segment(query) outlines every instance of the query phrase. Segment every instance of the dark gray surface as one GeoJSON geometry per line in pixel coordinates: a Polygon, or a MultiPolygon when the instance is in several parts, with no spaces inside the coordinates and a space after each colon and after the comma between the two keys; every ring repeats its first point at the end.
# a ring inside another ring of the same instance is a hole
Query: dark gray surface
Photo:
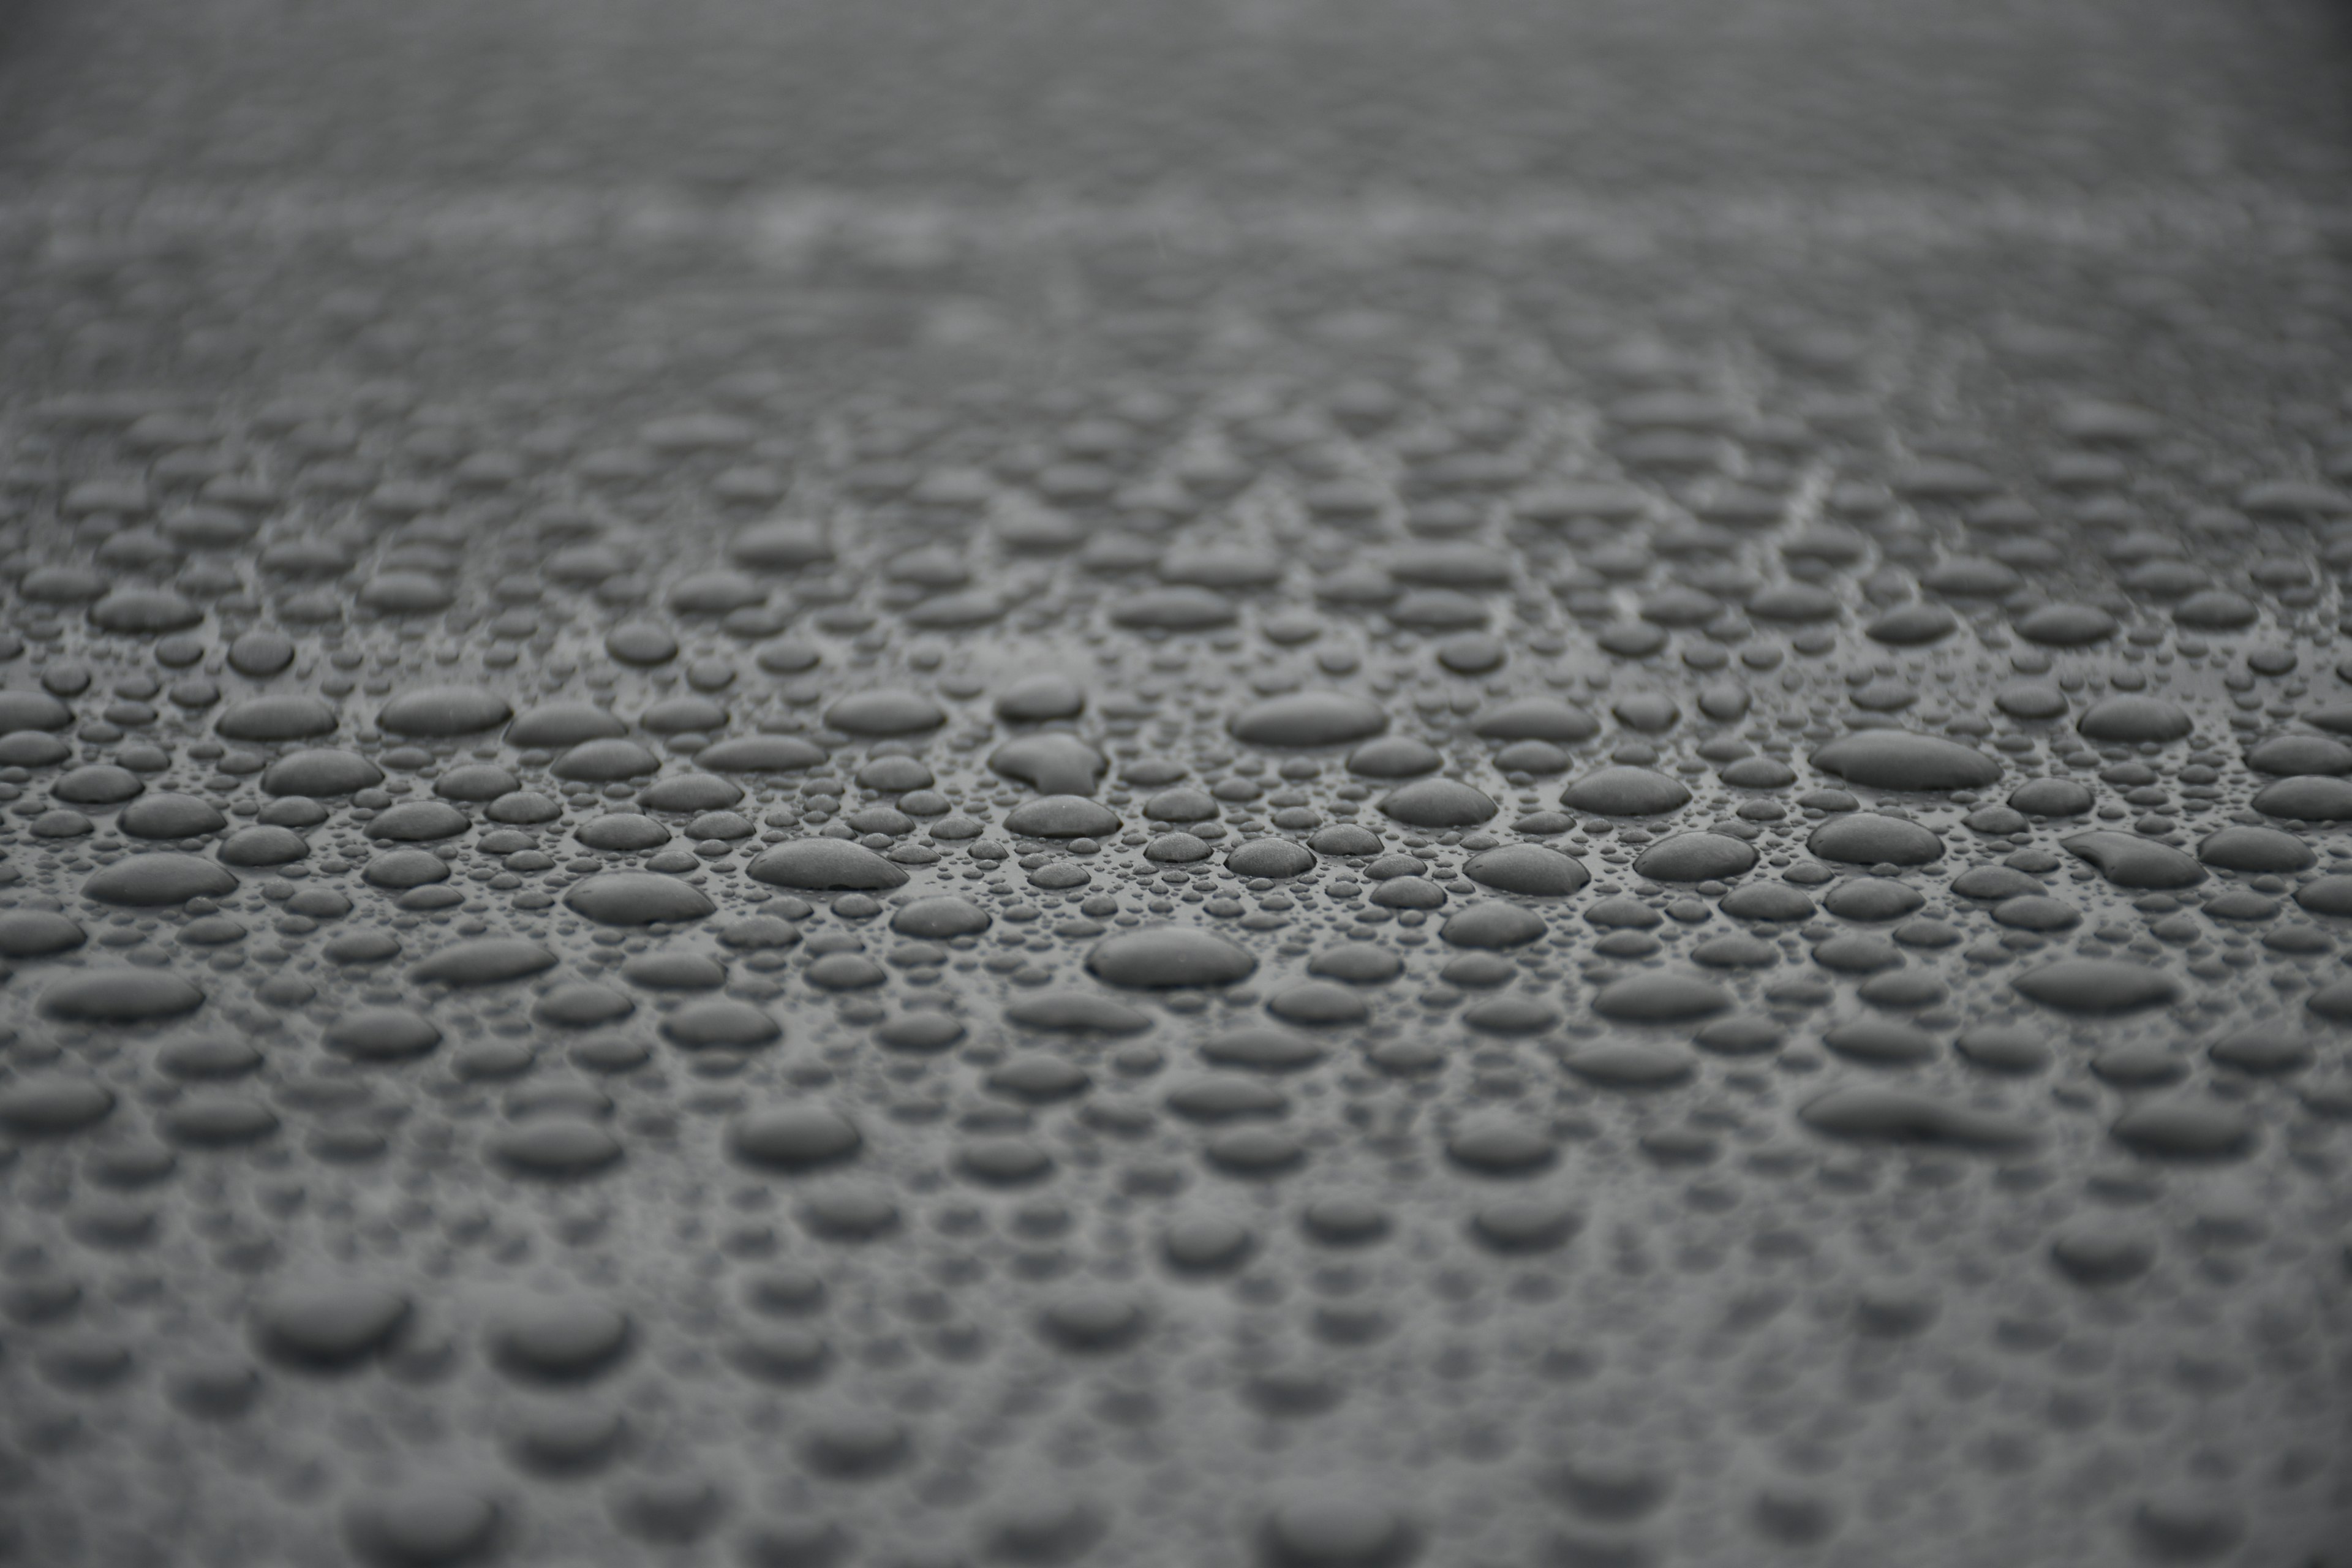
{"type": "Polygon", "coordinates": [[[0,1090],[0,1547],[27,1564],[344,1563],[1948,1564],[2347,1563],[2346,941],[2352,681],[2336,670],[2352,536],[2351,37],[2341,6],[1778,5],[137,5],[103,0],[0,17],[0,513],[6,590],[0,1090]],[[397,697],[456,685],[495,698],[464,734],[414,735],[397,697]],[[585,754],[521,711],[586,700],[618,717],[585,754]],[[604,815],[643,808],[667,838],[628,848],[604,815]],[[656,773],[583,779],[625,743],[656,773]],[[1695,846],[1720,879],[1667,879],[1695,846]]]}

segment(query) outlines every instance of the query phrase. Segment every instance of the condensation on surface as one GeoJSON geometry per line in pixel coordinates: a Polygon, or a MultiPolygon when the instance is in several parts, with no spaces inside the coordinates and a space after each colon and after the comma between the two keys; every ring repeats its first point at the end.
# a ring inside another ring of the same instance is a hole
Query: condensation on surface
{"type": "Polygon", "coordinates": [[[1841,89],[1849,132],[1786,119],[1794,21],[1696,44],[1616,7],[1564,19],[1484,5],[1414,79],[1411,7],[1227,6],[1159,92],[1114,93],[1164,23],[1111,7],[1075,32],[791,16],[704,6],[673,43],[632,8],[411,8],[369,21],[216,4],[116,35],[60,11],[20,26],[0,202],[0,1560],[34,1564],[1454,1565],[2339,1563],[2352,1524],[2345,1436],[2352,823],[2352,331],[2326,49],[2278,58],[2306,16],[2072,24],[2188,97],[2177,135],[2147,136],[2149,80],[2092,79],[2075,121],[2035,98],[2034,23],[1886,12],[1839,47],[1895,70],[1841,89]],[[1740,87],[1644,144],[1656,106],[1529,98],[1529,62],[1583,36],[1740,87]],[[1979,132],[1941,153],[1866,137],[1937,37],[1965,80],[1919,116],[1979,132]],[[1255,70],[1317,47],[1381,127],[1256,97],[1255,70]],[[967,32],[1012,55],[955,56],[928,150],[907,126],[919,63],[967,32]],[[708,49],[793,58],[794,100],[767,114],[708,49]],[[333,132],[333,43],[406,40],[343,77],[375,140],[333,132]],[[1075,86],[1024,116],[986,102],[1060,46],[1075,86]],[[602,116],[545,101],[565,62],[628,87],[602,116]],[[509,51],[536,37],[557,74],[498,97],[509,51]],[[650,87],[698,68],[722,85],[670,114],[650,87]],[[1147,136],[1164,101],[1195,110],[1181,146],[1147,136]]]}

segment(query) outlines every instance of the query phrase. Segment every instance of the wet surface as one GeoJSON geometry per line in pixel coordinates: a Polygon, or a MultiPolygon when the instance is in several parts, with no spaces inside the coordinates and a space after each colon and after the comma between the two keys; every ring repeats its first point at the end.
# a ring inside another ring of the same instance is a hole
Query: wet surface
{"type": "Polygon", "coordinates": [[[664,9],[609,3],[340,13],[262,4],[35,7],[0,34],[0,1559],[36,1564],[1160,1564],[2339,1563],[2352,1528],[2346,1435],[2352,805],[2352,243],[2343,16],[2325,7],[1576,6],[1369,6],[664,9]]]}

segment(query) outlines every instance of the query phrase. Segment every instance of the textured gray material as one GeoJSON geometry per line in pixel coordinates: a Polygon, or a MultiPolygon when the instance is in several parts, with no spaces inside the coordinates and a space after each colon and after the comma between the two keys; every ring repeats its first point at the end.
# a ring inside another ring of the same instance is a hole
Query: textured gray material
{"type": "Polygon", "coordinates": [[[42,1568],[365,1564],[1582,1568],[2350,1563],[2352,665],[2352,23],[2332,5],[1230,0],[1230,4],[79,1],[0,16],[0,1562],[42,1568]]]}

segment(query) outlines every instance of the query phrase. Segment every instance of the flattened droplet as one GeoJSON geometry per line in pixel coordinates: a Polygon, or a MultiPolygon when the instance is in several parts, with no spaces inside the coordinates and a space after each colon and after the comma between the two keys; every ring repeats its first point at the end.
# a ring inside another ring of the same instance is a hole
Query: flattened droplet
{"type": "Polygon", "coordinates": [[[1471,826],[1490,820],[1498,809],[1492,799],[1475,787],[1453,779],[1433,777],[1421,779],[1394,791],[1381,801],[1381,809],[1391,817],[1412,826],[1434,828],[1471,826]]]}
{"type": "Polygon", "coordinates": [[[1366,1488],[1328,1488],[1299,1491],[1276,1503],[1268,1511],[1263,1529],[1265,1556],[1276,1568],[1400,1568],[1418,1556],[1418,1541],[1409,1522],[1391,1500],[1366,1488]]]}
{"type": "MultiPolygon", "coordinates": [[[[1662,1045],[1622,1039],[1579,1047],[1561,1057],[1561,1067],[1587,1082],[1619,1090],[1664,1089],[1687,1080],[1696,1069],[1696,1059],[1687,1052],[1662,1045]]],[[[1607,1015],[1625,1017],[1627,1021],[1658,1021],[1622,1015],[1607,1015]]]]}
{"type": "Polygon", "coordinates": [[[373,886],[401,890],[444,881],[450,876],[449,863],[422,847],[390,851],[372,858],[363,868],[362,876],[373,886]]]}
{"type": "Polygon", "coordinates": [[[1611,983],[1594,996],[1592,1009],[1603,1016],[1636,1023],[1667,1023],[1706,1016],[1728,1009],[1732,1002],[1728,994],[1705,976],[1687,971],[1664,970],[1636,973],[1611,983]]]}
{"type": "Polygon", "coordinates": [[[1202,1058],[1213,1064],[1266,1072],[1281,1073],[1301,1070],[1323,1059],[1325,1048],[1304,1035],[1273,1026],[1249,1026],[1216,1034],[1200,1042],[1202,1058]]]}
{"type": "Polygon", "coordinates": [[[1075,679],[1057,672],[1043,672],[1020,679],[999,693],[993,706],[999,717],[1011,722],[1032,723],[1076,717],[1086,709],[1087,692],[1075,679]]]}
{"type": "Polygon", "coordinates": [[[1582,1226],[1582,1215],[1571,1205],[1559,1198],[1529,1194],[1495,1200],[1478,1207],[1469,1226],[1475,1238],[1493,1251],[1509,1256],[1554,1250],[1569,1241],[1582,1226]]]}
{"type": "Polygon", "coordinates": [[[1151,1027],[1151,1016],[1114,999],[1082,993],[1049,991],[1011,1002],[1004,1010],[1007,1020],[1026,1027],[1055,1032],[1126,1035],[1144,1032],[1151,1027]]]}
{"type": "Polygon", "coordinates": [[[968,1139],[957,1150],[955,1162],[958,1171],[968,1179],[992,1187],[1013,1187],[1041,1182],[1055,1169],[1052,1156],[1028,1139],[999,1135],[968,1139]]]}
{"type": "Polygon", "coordinates": [[[410,1059],[434,1050],[442,1040],[442,1031],[427,1018],[409,1009],[386,1005],[352,1009],[328,1026],[322,1038],[329,1050],[362,1062],[392,1062],[410,1059]]]}
{"type": "Polygon", "coordinates": [[[503,698],[485,688],[465,685],[445,685],[411,689],[394,696],[376,715],[378,727],[388,733],[425,738],[447,738],[483,732],[508,722],[513,710],[503,698]]]}
{"type": "Polygon", "coordinates": [[[23,1138],[62,1137],[90,1126],[109,1116],[116,1104],[115,1095],[102,1084],[90,1079],[60,1073],[27,1075],[0,1087],[0,1129],[23,1138]]]}
{"type": "Polygon", "coordinates": [[[233,872],[215,862],[193,856],[163,851],[131,855],[93,874],[83,886],[83,895],[97,901],[122,907],[145,908],[177,906],[197,898],[221,898],[235,891],[240,884],[233,872]]]}
{"type": "Polygon", "coordinates": [[[2259,611],[2252,601],[2228,589],[2208,588],[2190,595],[2174,609],[2174,619],[2181,626],[2209,630],[2229,630],[2251,625],[2259,617],[2259,611]]]}
{"type": "Polygon", "coordinates": [[[52,1017],[96,1023],[135,1023],[191,1013],[205,1003],[206,994],[191,981],[168,972],[145,969],[103,968],[90,970],[53,984],[41,996],[40,1010],[52,1017]]]}
{"type": "Polygon", "coordinates": [[[1969,747],[1945,739],[1903,731],[1881,729],[1861,731],[1832,742],[1816,751],[1811,759],[1815,766],[1853,783],[1879,789],[1931,792],[1981,788],[1998,782],[2002,774],[1999,763],[1969,747]]]}
{"type": "Polygon", "coordinates": [[[857,693],[835,701],[825,710],[825,722],[835,729],[853,734],[869,736],[892,736],[922,732],[938,728],[947,721],[945,711],[930,699],[910,691],[886,689],[857,693]]]}
{"type": "Polygon", "coordinates": [[[2294,820],[2332,822],[2352,820],[2352,780],[2331,776],[2306,775],[2281,779],[2258,791],[2252,803],[2253,810],[2267,816],[2294,820]]]}
{"type": "Polygon", "coordinates": [[[1445,1140],[1445,1152],[1456,1164],[1479,1174],[1499,1177],[1526,1177],[1548,1168],[1557,1158],[1557,1149],[1547,1132],[1534,1125],[1501,1117],[1491,1116],[1468,1119],[1450,1131],[1445,1140]]]}
{"type": "Polygon", "coordinates": [[[89,764],[71,770],[56,781],[50,791],[53,799],[76,805],[104,805],[120,804],[139,795],[144,787],[136,775],[122,768],[110,764],[89,764]]]}
{"type": "Polygon", "coordinates": [[[2314,853],[2302,840],[2279,830],[2250,826],[2235,826],[2217,831],[2200,842],[2197,858],[2206,864],[2225,869],[2255,873],[2283,873],[2302,870],[2314,863],[2314,853]]]}
{"type": "Polygon", "coordinates": [[[1332,825],[1315,833],[1307,841],[1308,847],[1318,855],[1337,856],[1376,855],[1382,849],[1382,842],[1378,835],[1356,823],[1332,825]]]}
{"type": "Polygon", "coordinates": [[[612,783],[657,773],[660,761],[644,746],[627,739],[612,737],[588,740],[572,746],[555,760],[549,771],[557,778],[590,783],[612,783]]]}
{"type": "MultiPolygon", "coordinates": [[[[1860,921],[1885,921],[1909,914],[1923,907],[1925,897],[1916,889],[1900,881],[1874,877],[1844,880],[1832,887],[1823,899],[1823,905],[1829,911],[1843,919],[1860,921]]],[[[1877,846],[1866,844],[1853,847],[1864,850],[1877,846]]],[[[1864,857],[1841,855],[1833,858],[1860,859],[1864,857]]]]}
{"type": "Polygon", "coordinates": [[[737,534],[730,549],[730,556],[742,566],[758,571],[781,573],[794,572],[833,561],[834,552],[821,523],[812,520],[783,518],[750,527],[737,534]]]}
{"type": "Polygon", "coordinates": [[[536,1382],[569,1384],[594,1377],[613,1368],[632,1347],[635,1328],[628,1314],[607,1301],[583,1295],[517,1295],[498,1308],[488,1331],[488,1346],[493,1362],[510,1375],[536,1382]]]}
{"type": "Polygon", "coordinates": [[[117,823],[121,831],[134,837],[152,839],[194,838],[219,831],[226,826],[226,817],[208,802],[183,794],[164,792],[151,794],[131,804],[118,816],[117,823]]]}
{"type": "Polygon", "coordinates": [[[1247,1226],[1229,1216],[1213,1214],[1184,1215],[1171,1221],[1161,1236],[1161,1253],[1172,1268],[1188,1273],[1225,1272],[1245,1262],[1255,1249],[1255,1237],[1247,1226]]]}
{"type": "Polygon", "coordinates": [[[355,1554],[372,1568],[454,1568],[488,1560],[498,1542],[501,1515],[494,1499],[459,1482],[419,1482],[389,1491],[374,1493],[352,1504],[345,1512],[344,1535],[355,1554]]]}
{"type": "Polygon", "coordinates": [[[1055,1565],[1078,1562],[1108,1531],[1108,1521],[1097,1507],[1080,1500],[1046,1492],[1028,1498],[1013,1498],[1000,1505],[984,1531],[989,1555],[1012,1563],[1055,1565]]]}
{"type": "Polygon", "coordinates": [[[769,1014],[745,1001],[716,998],[690,1004],[670,1014],[660,1029],[666,1038],[688,1050],[710,1047],[750,1048],[769,1045],[782,1037],[782,1028],[769,1014]]]}
{"type": "Polygon", "coordinates": [[[2093,865],[2115,886],[2137,889],[2177,889],[2196,885],[2204,879],[2206,873],[2194,858],[2172,847],[2119,832],[2098,830],[2062,839],[2061,847],[2093,865]]]}
{"type": "Polygon", "coordinates": [[[2099,642],[2113,636],[2119,626],[2115,617],[2091,605],[2058,603],[2042,605],[2021,616],[2015,623],[2017,631],[2029,641],[2051,647],[2079,647],[2099,642]]]}
{"type": "Polygon", "coordinates": [[[1149,1324],[1148,1315],[1138,1301],[1109,1292],[1087,1291],[1067,1295],[1049,1303],[1040,1315],[1039,1327],[1048,1339],[1062,1349],[1083,1354],[1097,1354],[1128,1348],[1141,1340],[1149,1324]]]}
{"type": "Polygon", "coordinates": [[[2238,1031],[2215,1043],[2207,1053],[2217,1065],[2250,1075],[2262,1076],[2291,1074],[2304,1069],[2315,1058],[2314,1046],[2293,1030],[2274,1024],[2238,1031]]]}
{"type": "Polygon", "coordinates": [[[696,765],[716,773],[774,773],[801,771],[823,764],[828,754],[821,748],[799,737],[764,734],[731,738],[704,748],[695,753],[696,765]]]}
{"type": "Polygon", "coordinates": [[[428,842],[459,837],[471,829],[473,822],[460,808],[438,800],[408,801],[382,812],[368,824],[368,836],[400,842],[428,842]]]}
{"type": "Polygon", "coordinates": [[[1386,730],[1389,721],[1385,710],[1366,698],[1333,691],[1302,691],[1268,699],[1246,708],[1233,720],[1230,730],[1235,738],[1250,744],[1279,748],[1318,748],[1363,741],[1386,730]]]}
{"type": "Polygon", "coordinates": [[[2194,725],[2187,711],[2170,701],[2136,694],[2123,694],[2104,699],[2086,710],[2076,724],[2081,733],[2091,740],[2114,742],[2170,742],[2188,736],[2194,725]]]}
{"type": "Polygon", "coordinates": [[[1833,1089],[1806,1102],[1799,1112],[1801,1121],[1819,1131],[1843,1138],[1986,1150],[2008,1149],[2032,1142],[2035,1134],[2030,1125],[2017,1118],[1951,1103],[1922,1092],[1877,1085],[1854,1084],[1833,1089]]]}
{"type": "Polygon", "coordinates": [[[37,958],[71,951],[84,944],[88,935],[79,924],[62,914],[38,910],[14,910],[0,913],[0,958],[37,958]]]}
{"type": "Polygon", "coordinates": [[[1359,1022],[1369,1016],[1370,1008],[1360,996],[1345,985],[1327,981],[1312,980],[1286,984],[1276,992],[1266,1004],[1269,1011],[1293,1024],[1318,1026],[1359,1022]]]}
{"type": "Polygon", "coordinates": [[[499,1131],[489,1140],[488,1151],[502,1166],[519,1175],[555,1181],[572,1180],[597,1173],[618,1163],[623,1156],[623,1146],[607,1130],[593,1122],[562,1117],[544,1117],[499,1131]]]}
{"type": "Polygon", "coordinates": [[[270,763],[262,775],[263,791],[273,795],[328,799],[348,795],[380,784],[384,775],[375,764],[354,752],[328,749],[310,749],[292,752],[270,763]]]}
{"type": "Polygon", "coordinates": [[[314,1276],[282,1280],[271,1286],[257,1300],[253,1309],[254,1334],[263,1352],[278,1363],[308,1371],[335,1372],[352,1368],[383,1351],[408,1321],[413,1303],[405,1293],[366,1279],[330,1276],[314,1276]]]}
{"type": "Polygon", "coordinates": [[[1118,816],[1102,805],[1075,794],[1050,795],[1023,804],[1008,813],[1003,822],[1007,831],[1024,837],[1056,838],[1103,837],[1116,835],[1122,826],[1118,816]]]}
{"type": "Polygon", "coordinates": [[[335,710],[322,699],[300,694],[286,693],[249,699],[226,709],[215,724],[216,732],[228,739],[253,742],[280,742],[314,737],[333,732],[339,725],[335,710]]]}
{"type": "Polygon", "coordinates": [[[1404,778],[1434,772],[1444,765],[1444,754],[1426,743],[1412,737],[1391,736],[1370,742],[1351,752],[1346,763],[1349,772],[1360,776],[1381,778],[1404,778]]]}
{"type": "Polygon", "coordinates": [[[1915,822],[1872,813],[1856,813],[1826,821],[1808,837],[1807,848],[1822,858],[1854,864],[1923,865],[1941,858],[1945,847],[1937,836],[1915,822]]]}
{"type": "Polygon", "coordinates": [[[2352,772],[2352,747],[2326,737],[2304,735],[2281,735],[2263,742],[2250,749],[2246,755],[2247,764],[2258,772],[2281,776],[2315,775],[2340,775],[2352,772]]]}
{"type": "Polygon", "coordinates": [[[1287,879],[1301,875],[1313,868],[1317,860],[1312,851],[1296,841],[1275,838],[1258,838],[1237,847],[1226,857],[1225,866],[1236,875],[1248,878],[1287,879]]]}
{"type": "Polygon", "coordinates": [[[2022,1074],[2041,1071],[2052,1064],[2053,1053],[2042,1040],[2024,1029],[1987,1024],[1964,1030],[1955,1042],[1955,1050],[1973,1065],[2000,1074],[2022,1074]]]}
{"type": "MultiPolygon", "coordinates": [[[[908,873],[872,851],[845,840],[820,837],[790,840],[767,851],[751,865],[748,874],[763,883],[808,890],[883,890],[906,885],[908,873]]],[[[705,900],[702,913],[709,912],[709,901],[705,900]]]]}
{"type": "Polygon", "coordinates": [[[1232,598],[1206,587],[1179,585],[1138,593],[1122,597],[1112,605],[1108,613],[1113,623],[1125,627],[1171,632],[1200,631],[1232,624],[1239,614],[1232,598]]]}
{"type": "Polygon", "coordinates": [[[540,944],[524,938],[478,938],[450,945],[411,968],[412,979],[459,987],[492,985],[523,978],[553,968],[560,960],[540,944]]]}
{"type": "Polygon", "coordinates": [[[1832,1053],[1850,1061],[1874,1067],[1899,1067],[1927,1061],[1937,1054],[1935,1038],[1907,1024],[1887,1018],[1863,1018],[1838,1025],[1823,1032],[1822,1044],[1832,1053]]]}
{"type": "Polygon", "coordinates": [[[1614,766],[1597,771],[1571,784],[1562,794],[1561,803],[1578,811],[1608,816],[1654,816],[1672,812],[1689,803],[1691,792],[1678,781],[1643,767],[1614,766]]]}
{"type": "Polygon", "coordinates": [[[1160,926],[1103,939],[1087,952],[1087,968],[1106,983],[1131,989],[1158,989],[1192,986],[1223,986],[1244,980],[1256,969],[1256,960],[1245,950],[1215,934],[1192,927],[1160,926]]]}
{"type": "Polygon", "coordinates": [[[2256,1139],[2252,1123],[2242,1109],[2218,1100],[2180,1098],[2148,1100],[2127,1108],[2109,1127],[2112,1137],[2126,1147],[2150,1159],[2182,1161],[2220,1161],[2241,1157],[2251,1152],[2256,1139]]]}
{"type": "Polygon", "coordinates": [[[1108,763],[1100,752],[1071,734],[1054,731],[1020,737],[995,749],[988,763],[996,772],[1029,784],[1049,796],[1080,796],[1090,795],[1108,763]]]}
{"type": "Polygon", "coordinates": [[[1548,929],[1541,916],[1522,907],[1498,902],[1484,902],[1470,905],[1446,918],[1441,929],[1441,940],[1453,946],[1478,949],[1504,949],[1525,945],[1544,936],[1548,929]]]}
{"type": "Polygon", "coordinates": [[[2028,972],[2012,982],[2017,991],[2035,1001],[2063,1012],[2099,1015],[2128,1013],[2170,1002],[2179,995],[2179,985],[2162,971],[2116,960],[2067,959],[2028,972]]]}
{"type": "Polygon", "coordinates": [[[566,891],[563,902],[578,913],[601,924],[626,927],[698,920],[716,910],[709,898],[689,883],[654,872],[607,872],[587,877],[566,891]]]}
{"type": "Polygon", "coordinates": [[[91,625],[102,630],[132,636],[155,636],[199,625],[205,612],[174,592],[159,589],[120,587],[110,592],[89,608],[91,625]]]}
{"type": "Polygon", "coordinates": [[[1874,641],[1895,647],[1915,647],[1933,643],[1958,629],[1959,622],[1948,607],[1931,603],[1916,603],[1898,606],[1869,623],[1864,633],[1874,641]]]}
{"type": "Polygon", "coordinates": [[[892,915],[891,927],[897,933],[930,940],[945,940],[985,931],[992,924],[992,918],[984,910],[964,899],[949,894],[909,900],[892,915]]]}
{"type": "Polygon", "coordinates": [[[593,983],[581,982],[557,986],[544,994],[532,1008],[533,1021],[559,1028],[584,1028],[615,1021],[635,1012],[636,1005],[625,994],[593,983]]]}
{"type": "Polygon", "coordinates": [[[243,868],[260,868],[286,865],[308,858],[309,842],[287,826],[259,826],[241,829],[221,844],[216,852],[223,864],[243,868]]]}
{"type": "Polygon", "coordinates": [[[1552,698],[1528,697],[1507,701],[1481,710],[1470,721],[1473,732],[1486,740],[1507,741],[1536,740],[1559,744],[1574,744],[1590,739],[1599,732],[1599,721],[1584,710],[1552,698]]]}
{"type": "Polygon", "coordinates": [[[2060,1273],[2074,1283],[2090,1289],[2104,1289],[2124,1284],[2145,1274],[2155,1265],[2156,1248],[2152,1241],[2135,1229],[2100,1219],[2069,1221],[2050,1243],[2050,1258],[2060,1273]]]}
{"type": "Polygon", "coordinates": [[[882,1023],[876,1030],[877,1040],[886,1047],[898,1051],[929,1053],[942,1050],[964,1037],[966,1031],[961,1020],[940,1010],[916,1008],[882,1023]]]}
{"type": "Polygon", "coordinates": [[[1651,846],[1634,859],[1635,872],[1658,882],[1698,882],[1726,879],[1745,874],[1757,864],[1757,852],[1741,839],[1707,831],[1675,834],[1651,846]]]}
{"type": "Polygon", "coordinates": [[[208,1091],[186,1095],[164,1110],[159,1119],[162,1131],[178,1145],[198,1148],[225,1148],[259,1141],[278,1131],[280,1121],[267,1106],[242,1095],[208,1091]]]}
{"type": "Polygon", "coordinates": [[[1590,873],[1580,860],[1542,846],[1523,843],[1502,846],[1478,853],[1464,864],[1463,874],[1473,881],[1506,892],[1526,896],[1556,897],[1577,892],[1590,881],[1590,873]]]}
{"type": "Polygon", "coordinates": [[[568,748],[593,740],[618,738],[626,735],[627,724],[604,708],[585,701],[562,701],[531,708],[514,719],[505,732],[506,742],[516,747],[568,748]]]}

